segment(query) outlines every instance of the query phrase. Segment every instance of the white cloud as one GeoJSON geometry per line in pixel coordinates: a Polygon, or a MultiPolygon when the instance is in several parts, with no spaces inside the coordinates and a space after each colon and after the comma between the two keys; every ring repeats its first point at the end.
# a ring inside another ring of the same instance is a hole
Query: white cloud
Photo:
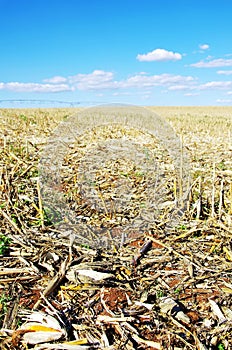
{"type": "Polygon", "coordinates": [[[113,88],[117,88],[117,81],[113,81],[114,75],[112,72],[109,72],[101,70],[95,70],[91,73],[87,74],[79,74],[72,76],[68,77],[69,82],[76,88],[80,90],[95,90],[113,88]]]}
{"type": "Polygon", "coordinates": [[[218,58],[220,59],[216,59],[208,61],[204,61],[202,60],[196,63],[194,63],[190,65],[191,67],[202,68],[210,68],[232,66],[232,59],[228,59],[218,58]]]}
{"type": "Polygon", "coordinates": [[[79,74],[69,77],[69,83],[77,89],[82,90],[88,90],[111,89],[139,88],[140,89],[153,87],[158,86],[168,86],[171,84],[182,84],[191,82],[195,79],[190,76],[185,76],[169,74],[151,75],[146,74],[143,72],[133,75],[123,80],[118,81],[114,79],[114,73],[100,70],[96,70],[91,73],[87,74],[79,74]]]}
{"type": "Polygon", "coordinates": [[[136,58],[140,61],[148,61],[146,62],[155,61],[165,61],[174,60],[174,61],[183,59],[182,58],[182,55],[179,53],[175,53],[171,51],[168,51],[164,49],[156,49],[152,51],[147,53],[148,54],[138,54],[136,58]]]}
{"type": "Polygon", "coordinates": [[[67,78],[60,76],[54,76],[54,77],[42,80],[47,83],[58,84],[67,82],[67,78]]]}
{"type": "Polygon", "coordinates": [[[227,89],[231,87],[232,87],[232,81],[210,81],[212,82],[208,82],[204,84],[201,84],[199,87],[199,89],[203,90],[206,89],[227,89]]]}
{"type": "Polygon", "coordinates": [[[129,92],[115,92],[111,95],[116,96],[130,96],[133,94],[129,92]]]}
{"type": "Polygon", "coordinates": [[[142,71],[137,74],[144,75],[148,75],[148,73],[143,71],[142,71]]]}
{"type": "Polygon", "coordinates": [[[196,86],[184,85],[173,85],[169,87],[168,86],[168,90],[175,91],[185,90],[194,89],[195,87],[196,86]]]}
{"type": "Polygon", "coordinates": [[[217,71],[217,74],[224,75],[232,75],[232,70],[221,70],[217,71]]]}
{"type": "Polygon", "coordinates": [[[6,83],[0,82],[0,89],[8,90],[18,92],[58,92],[80,90],[96,91],[103,90],[124,90],[130,88],[139,89],[152,88],[158,86],[168,87],[172,85],[179,86],[186,85],[190,85],[196,80],[191,76],[186,76],[170,74],[151,75],[145,74],[142,72],[131,76],[122,80],[115,80],[113,72],[109,72],[101,70],[95,70],[91,73],[74,75],[64,79],[67,79],[67,84],[55,83],[62,80],[56,77],[48,79],[47,80],[54,83],[30,83],[12,82],[6,83]]]}
{"type": "Polygon", "coordinates": [[[209,45],[207,44],[200,44],[199,47],[201,50],[205,50],[209,49],[209,45]]]}
{"type": "Polygon", "coordinates": [[[145,94],[141,96],[143,100],[147,100],[151,98],[151,94],[145,94]]]}
{"type": "Polygon", "coordinates": [[[217,99],[216,102],[223,103],[231,103],[232,101],[231,99],[217,99]]]}
{"type": "Polygon", "coordinates": [[[0,83],[0,89],[1,89],[18,92],[40,92],[44,93],[51,92],[57,92],[72,91],[73,89],[69,86],[66,84],[59,84],[55,85],[51,84],[28,83],[12,82],[8,82],[10,83],[0,83]]]}
{"type": "Polygon", "coordinates": [[[228,95],[232,95],[232,91],[228,91],[227,93],[228,95]]]}
{"type": "Polygon", "coordinates": [[[168,88],[169,91],[174,91],[189,90],[193,91],[194,90],[212,90],[216,89],[223,90],[230,89],[232,86],[232,81],[210,81],[203,84],[196,84],[196,81],[191,81],[193,82],[188,82],[185,84],[178,84],[170,85],[168,88]]]}
{"type": "Polygon", "coordinates": [[[123,87],[133,87],[142,88],[146,87],[163,86],[168,86],[172,84],[182,84],[187,82],[191,82],[195,79],[194,78],[190,76],[186,76],[167,74],[163,73],[165,74],[145,76],[138,74],[130,77],[124,81],[120,82],[120,86],[123,87]]]}
{"type": "Polygon", "coordinates": [[[195,96],[199,96],[199,93],[185,93],[184,96],[190,97],[195,96]]]}
{"type": "Polygon", "coordinates": [[[118,94],[134,94],[138,92],[143,92],[144,95],[151,95],[146,91],[155,88],[162,88],[167,90],[165,91],[183,91],[186,93],[193,93],[205,90],[227,90],[228,94],[232,94],[232,80],[224,81],[210,81],[200,84],[197,79],[191,76],[178,75],[165,73],[154,75],[145,74],[141,72],[120,80],[116,80],[113,72],[100,70],[94,70],[93,72],[86,74],[81,73],[62,79],[66,79],[66,83],[55,83],[63,80],[58,76],[48,79],[54,83],[35,83],[7,82],[9,83],[0,82],[0,90],[5,90],[17,92],[24,92],[57,93],[67,91],[79,91],[77,90],[94,91],[100,94],[105,90],[109,90],[118,94]]]}

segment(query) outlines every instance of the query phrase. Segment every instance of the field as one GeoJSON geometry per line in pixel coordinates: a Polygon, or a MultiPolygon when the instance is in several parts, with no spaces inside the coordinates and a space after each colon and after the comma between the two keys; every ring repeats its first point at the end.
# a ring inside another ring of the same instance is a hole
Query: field
{"type": "Polygon", "coordinates": [[[148,107],[141,118],[138,111],[123,111],[126,115],[124,124],[111,112],[112,119],[105,119],[101,113],[93,125],[94,116],[82,112],[74,127],[83,131],[71,140],[64,139],[70,131],[69,115],[74,119],[81,109],[0,109],[0,349],[147,349],[208,349],[215,350],[232,349],[232,243],[232,107],[148,107]],[[157,129],[163,143],[151,131],[157,129]],[[152,111],[159,116],[152,122],[152,111]],[[59,140],[60,149],[54,141],[59,140]]]}

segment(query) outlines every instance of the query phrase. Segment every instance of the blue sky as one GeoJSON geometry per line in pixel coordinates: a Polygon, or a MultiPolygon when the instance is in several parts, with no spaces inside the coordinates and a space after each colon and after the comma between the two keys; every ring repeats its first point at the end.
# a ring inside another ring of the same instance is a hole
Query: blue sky
{"type": "MultiPolygon", "coordinates": [[[[72,102],[79,102],[83,105],[102,103],[126,103],[144,105],[232,105],[232,0],[226,0],[98,0],[0,0],[0,39],[1,43],[0,64],[0,107],[13,107],[13,102],[4,100],[50,100],[72,102]]],[[[39,107],[44,102],[38,102],[39,107]]]]}

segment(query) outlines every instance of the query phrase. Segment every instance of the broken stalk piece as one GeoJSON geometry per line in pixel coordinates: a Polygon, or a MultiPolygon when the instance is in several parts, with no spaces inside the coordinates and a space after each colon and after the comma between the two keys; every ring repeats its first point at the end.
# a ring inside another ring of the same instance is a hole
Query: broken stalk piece
{"type": "Polygon", "coordinates": [[[150,240],[148,240],[148,241],[144,243],[144,244],[141,249],[140,247],[139,254],[134,257],[133,256],[132,263],[135,267],[136,266],[141,258],[151,249],[152,245],[152,241],[150,240]]]}

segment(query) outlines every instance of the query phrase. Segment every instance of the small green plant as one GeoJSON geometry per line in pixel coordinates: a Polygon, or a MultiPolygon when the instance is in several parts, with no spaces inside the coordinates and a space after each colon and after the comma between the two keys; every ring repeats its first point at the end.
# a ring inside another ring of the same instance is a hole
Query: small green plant
{"type": "Polygon", "coordinates": [[[1,294],[0,297],[0,321],[2,320],[4,316],[7,311],[7,302],[12,299],[10,297],[5,295],[6,294],[1,294]]]}
{"type": "Polygon", "coordinates": [[[146,157],[146,160],[150,160],[150,153],[148,149],[146,148],[144,148],[143,151],[146,157]]]}
{"type": "MultiPolygon", "coordinates": [[[[8,237],[4,235],[0,234],[0,255],[2,255],[8,250],[10,242],[11,242],[11,239],[8,237]]],[[[0,299],[0,304],[1,302],[1,297],[0,299]]]]}
{"type": "Polygon", "coordinates": [[[86,244],[81,244],[80,246],[87,249],[90,249],[90,245],[86,244]]]}
{"type": "Polygon", "coordinates": [[[164,297],[164,291],[162,290],[157,290],[156,292],[156,296],[157,298],[161,298],[164,297]]]}
{"type": "Polygon", "coordinates": [[[4,294],[2,294],[0,295],[0,299],[1,311],[2,309],[5,313],[6,309],[6,304],[10,299],[9,297],[4,294]]]}
{"type": "Polygon", "coordinates": [[[145,202],[141,202],[140,204],[140,208],[145,208],[146,207],[146,203],[145,202]]]}
{"type": "Polygon", "coordinates": [[[135,174],[136,177],[144,177],[144,172],[141,171],[137,171],[135,174]]]}
{"type": "Polygon", "coordinates": [[[125,177],[129,177],[129,174],[122,171],[120,173],[121,176],[125,177]]]}
{"type": "Polygon", "coordinates": [[[224,160],[223,160],[218,164],[218,168],[221,170],[226,170],[226,165],[224,160]]]}
{"type": "Polygon", "coordinates": [[[20,116],[19,114],[19,118],[24,121],[27,121],[28,119],[29,118],[25,115],[21,114],[20,116]]]}
{"type": "Polygon", "coordinates": [[[180,225],[176,228],[179,230],[187,230],[187,226],[183,224],[180,225]]]}
{"type": "Polygon", "coordinates": [[[220,342],[217,346],[217,349],[220,350],[225,350],[225,346],[221,343],[220,342]]]}
{"type": "Polygon", "coordinates": [[[179,295],[181,292],[181,288],[176,288],[174,291],[174,293],[179,295]]]}
{"type": "Polygon", "coordinates": [[[17,320],[17,327],[19,327],[23,324],[23,320],[20,318],[18,319],[17,320]]]}

